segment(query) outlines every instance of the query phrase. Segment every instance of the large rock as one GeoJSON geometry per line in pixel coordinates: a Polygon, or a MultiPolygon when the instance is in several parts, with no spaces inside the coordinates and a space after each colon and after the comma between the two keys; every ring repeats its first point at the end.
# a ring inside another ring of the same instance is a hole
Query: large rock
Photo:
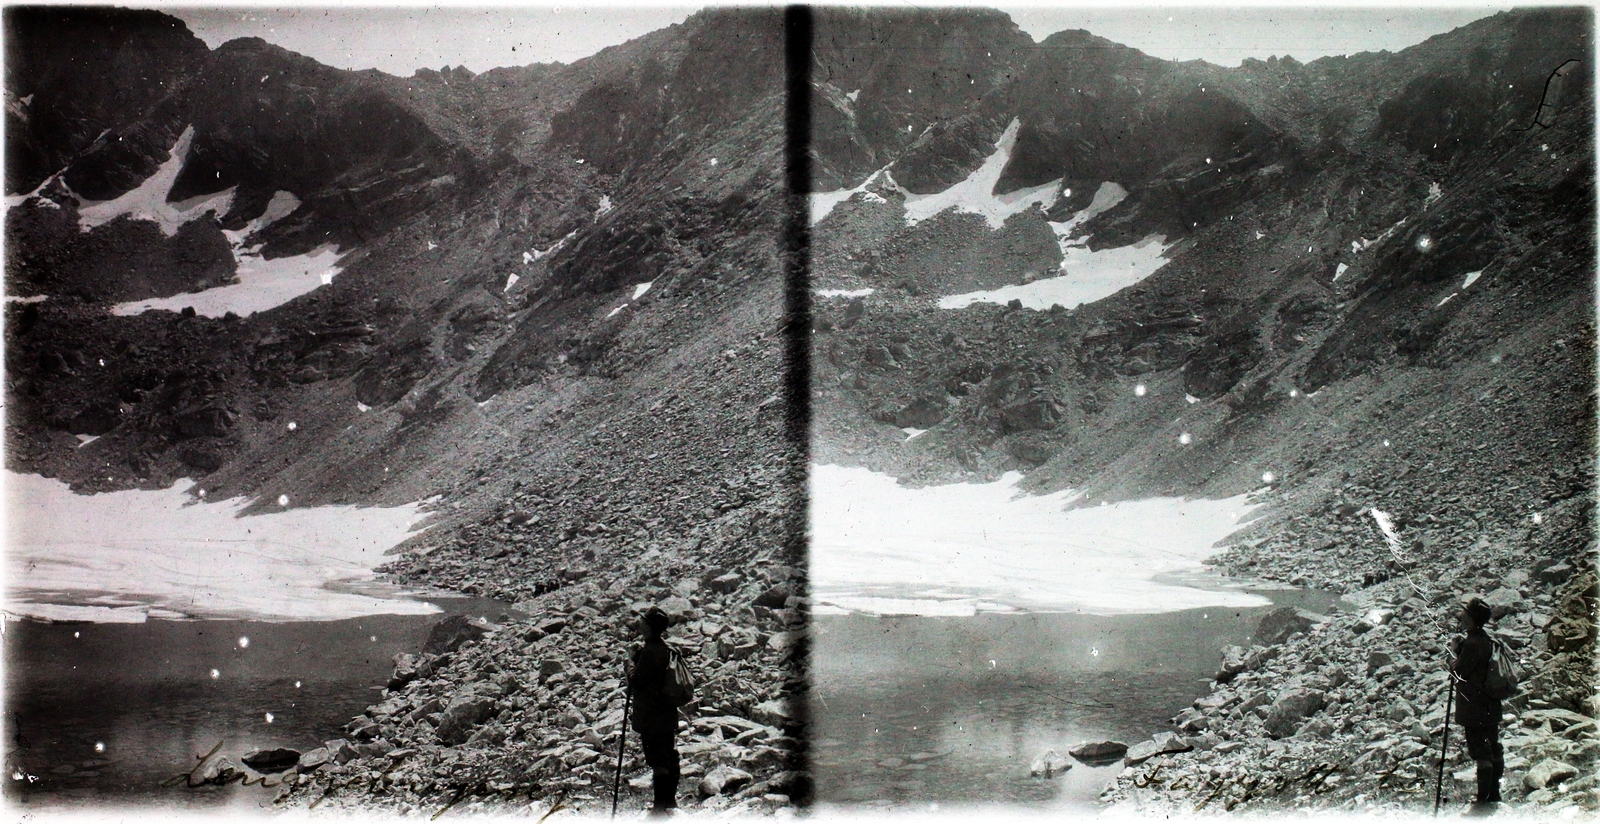
{"type": "Polygon", "coordinates": [[[1558,760],[1546,758],[1530,767],[1524,777],[1524,784],[1530,789],[1542,789],[1556,786],[1569,779],[1579,775],[1579,770],[1574,766],[1558,760]]]}
{"type": "Polygon", "coordinates": [[[1280,693],[1268,710],[1265,720],[1264,726],[1269,735],[1280,738],[1291,735],[1297,731],[1302,721],[1322,708],[1326,703],[1326,694],[1320,690],[1296,687],[1280,693]]]}
{"type": "Polygon", "coordinates": [[[453,652],[467,642],[477,640],[487,633],[486,627],[473,621],[465,615],[451,615],[438,622],[431,630],[422,650],[424,654],[439,654],[453,652]]]}
{"type": "Polygon", "coordinates": [[[496,712],[496,699],[469,691],[453,698],[448,706],[443,710],[436,732],[442,742],[451,746],[463,743],[469,739],[475,727],[496,712]]]}
{"type": "Polygon", "coordinates": [[[1030,765],[1030,776],[1049,778],[1066,772],[1073,766],[1069,760],[1051,748],[1035,758],[1030,765]]]}
{"type": "Polygon", "coordinates": [[[236,417],[232,411],[218,406],[210,406],[178,415],[173,421],[178,434],[182,438],[217,436],[226,435],[234,424],[236,417]]]}
{"type": "Polygon", "coordinates": [[[792,716],[786,703],[779,700],[770,700],[758,704],[751,709],[750,715],[751,719],[761,724],[774,727],[781,727],[790,722],[792,716]]]}
{"type": "Polygon", "coordinates": [[[1124,756],[1129,749],[1128,745],[1121,742],[1107,740],[1098,742],[1086,742],[1069,749],[1069,754],[1073,757],[1086,763],[1091,763],[1116,760],[1124,756]]]}
{"type": "Polygon", "coordinates": [[[768,589],[754,600],[754,605],[775,609],[780,609],[784,607],[788,598],[791,594],[791,589],[787,583],[780,583],[768,589]]]}
{"type": "Polygon", "coordinates": [[[1282,607],[1271,612],[1264,616],[1258,625],[1254,638],[1255,643],[1264,646],[1271,646],[1279,644],[1296,634],[1309,630],[1316,623],[1316,615],[1291,607],[1282,607]]]}
{"type": "Polygon", "coordinates": [[[292,749],[284,748],[276,748],[265,750],[253,750],[242,757],[241,762],[260,773],[275,773],[284,771],[296,765],[302,757],[300,752],[292,749]]]}
{"type": "Polygon", "coordinates": [[[683,623],[695,617],[695,611],[691,602],[686,598],[679,596],[673,596],[662,601],[659,606],[667,615],[671,623],[675,625],[683,623]]]}
{"type": "Polygon", "coordinates": [[[298,773],[310,773],[325,765],[332,759],[332,755],[327,747],[318,747],[301,755],[295,767],[298,773]]]}
{"type": "Polygon", "coordinates": [[[1129,766],[1135,766],[1160,754],[1188,752],[1194,749],[1193,745],[1181,737],[1169,732],[1157,734],[1153,739],[1135,745],[1128,750],[1124,758],[1124,763],[1129,766]]]}
{"type": "Polygon", "coordinates": [[[699,782],[698,789],[700,796],[704,798],[734,793],[750,783],[754,779],[751,774],[743,770],[725,765],[719,765],[710,772],[699,782]]]}

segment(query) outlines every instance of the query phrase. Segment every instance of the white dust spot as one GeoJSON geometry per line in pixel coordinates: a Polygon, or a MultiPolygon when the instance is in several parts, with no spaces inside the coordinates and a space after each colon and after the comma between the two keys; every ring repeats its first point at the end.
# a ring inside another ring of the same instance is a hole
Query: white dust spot
{"type": "Polygon", "coordinates": [[[332,271],[321,273],[320,278],[321,285],[331,285],[334,279],[336,273],[332,271]]]}
{"type": "Polygon", "coordinates": [[[992,229],[1000,229],[1007,218],[1033,207],[1047,208],[1055,202],[1060,179],[1000,196],[993,193],[1015,145],[1021,121],[1014,117],[995,145],[995,150],[982,165],[964,180],[941,192],[929,195],[905,194],[907,225],[913,225],[948,209],[982,215],[992,229]]]}
{"type": "Polygon", "coordinates": [[[1272,484],[1275,481],[1276,477],[1273,472],[1267,471],[1262,474],[1261,479],[1264,483],[1272,484]]]}
{"type": "Polygon", "coordinates": [[[302,684],[302,682],[298,680],[294,682],[294,687],[297,689],[301,688],[302,684]]]}
{"type": "Polygon", "coordinates": [[[297,422],[291,420],[287,425],[287,430],[293,432],[291,431],[296,431],[298,427],[297,422]]]}
{"type": "Polygon", "coordinates": [[[250,643],[249,638],[244,636],[242,636],[238,639],[237,643],[240,648],[248,648],[250,643]]]}
{"type": "Polygon", "coordinates": [[[636,284],[630,300],[636,301],[650,290],[654,281],[636,284]]]}
{"type": "Polygon", "coordinates": [[[265,714],[265,722],[269,724],[274,722],[274,714],[269,712],[265,714]]]}
{"type": "Polygon", "coordinates": [[[1464,290],[1469,287],[1479,279],[1482,274],[1482,270],[1471,272],[1466,274],[1461,288],[1464,290]]]}
{"type": "Polygon", "coordinates": [[[214,668],[210,670],[210,676],[214,681],[220,677],[220,671],[214,668]]]}
{"type": "Polygon", "coordinates": [[[1536,525],[1542,524],[1542,514],[1538,512],[1532,513],[1532,522],[1536,525]]]}
{"type": "Polygon", "coordinates": [[[709,160],[709,166],[716,167],[719,163],[717,158],[714,157],[709,160]]]}
{"type": "Polygon", "coordinates": [[[1389,439],[1384,439],[1382,443],[1384,447],[1390,447],[1391,443],[1389,439]]]}
{"type": "Polygon", "coordinates": [[[1186,433],[1181,433],[1178,439],[1180,444],[1187,445],[1192,444],[1192,437],[1190,433],[1184,432],[1186,433]]]}
{"type": "Polygon", "coordinates": [[[1138,397],[1144,397],[1147,393],[1147,388],[1143,383],[1135,385],[1134,394],[1138,397]]]}
{"type": "Polygon", "coordinates": [[[278,505],[286,507],[289,503],[289,497],[285,494],[281,494],[277,500],[278,505]]]}
{"type": "Polygon", "coordinates": [[[1291,389],[1288,394],[1290,398],[1295,398],[1299,396],[1298,389],[1291,389]]]}
{"type": "Polygon", "coordinates": [[[1419,251],[1426,252],[1430,251],[1434,245],[1431,237],[1424,235],[1416,241],[1416,247],[1419,251]]]}
{"type": "Polygon", "coordinates": [[[102,742],[96,742],[94,749],[98,753],[104,753],[106,750],[105,744],[102,742]]]}
{"type": "Polygon", "coordinates": [[[845,298],[864,297],[872,294],[876,290],[871,287],[867,288],[851,290],[843,289],[833,289],[815,290],[814,293],[817,297],[828,298],[845,298]]]}

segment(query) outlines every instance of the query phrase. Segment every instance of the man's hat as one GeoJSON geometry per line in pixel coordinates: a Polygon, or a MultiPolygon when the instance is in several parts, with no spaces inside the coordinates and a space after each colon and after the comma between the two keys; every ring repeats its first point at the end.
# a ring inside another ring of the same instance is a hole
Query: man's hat
{"type": "Polygon", "coordinates": [[[665,631],[671,623],[670,618],[667,613],[658,606],[652,606],[645,611],[642,617],[643,621],[654,630],[659,633],[665,631]]]}
{"type": "Polygon", "coordinates": [[[1486,624],[1492,617],[1493,613],[1491,608],[1482,598],[1473,597],[1463,607],[1464,612],[1473,622],[1479,626],[1486,624]]]}

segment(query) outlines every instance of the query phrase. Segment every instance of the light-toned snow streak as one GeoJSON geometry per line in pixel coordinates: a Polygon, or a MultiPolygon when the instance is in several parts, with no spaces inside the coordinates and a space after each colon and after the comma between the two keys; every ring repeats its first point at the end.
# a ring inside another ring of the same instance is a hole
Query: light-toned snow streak
{"type": "Polygon", "coordinates": [[[654,281],[636,284],[630,300],[636,301],[650,290],[654,281]]]}
{"type": "Polygon", "coordinates": [[[1000,229],[1007,219],[1030,208],[1047,208],[1055,202],[1060,179],[1003,195],[992,194],[1011,155],[1020,127],[1020,120],[1014,118],[995,145],[995,150],[982,165],[964,180],[941,192],[928,195],[907,194],[905,206],[907,225],[913,225],[948,209],[982,215],[992,229],[1000,229]]]}
{"type": "Polygon", "coordinates": [[[174,236],[181,226],[210,212],[220,215],[226,213],[231,206],[235,188],[212,194],[200,196],[177,203],[168,203],[166,199],[187,158],[194,133],[194,127],[188,125],[157,171],[133,189],[109,201],[83,201],[79,209],[79,226],[85,232],[125,215],[135,220],[154,221],[166,236],[174,236]]]}
{"type": "Polygon", "coordinates": [[[613,204],[609,195],[603,195],[600,200],[595,213],[595,220],[613,210],[613,204]]]}
{"type": "Polygon", "coordinates": [[[1482,270],[1471,272],[1466,274],[1461,288],[1464,290],[1469,287],[1479,279],[1482,274],[1482,270]]]}
{"type": "Polygon", "coordinates": [[[16,614],[101,621],[143,621],[146,615],[277,620],[334,620],[373,614],[419,614],[439,611],[425,602],[371,597],[333,589],[371,580],[384,552],[409,536],[422,515],[418,504],[391,508],[315,507],[240,518],[244,499],[199,504],[185,492],[194,484],[183,480],[164,490],[134,490],[79,496],[58,480],[5,472],[10,527],[6,550],[9,580],[5,611],[16,614]]]}
{"type": "Polygon", "coordinates": [[[902,487],[892,477],[864,469],[818,465],[811,474],[811,580],[816,603],[882,613],[965,614],[1002,605],[1041,611],[1078,610],[1100,614],[1178,610],[1204,606],[1263,606],[1267,601],[1254,595],[1155,583],[1157,574],[1200,570],[1202,560],[1217,552],[1213,545],[1240,527],[1253,506],[1242,496],[1224,500],[1151,499],[1108,506],[1063,510],[1076,495],[1069,491],[1039,496],[1018,494],[1019,473],[1010,473],[995,483],[961,484],[913,489],[902,487]]]}
{"type": "Polygon", "coordinates": [[[178,311],[191,306],[200,314],[210,317],[220,317],[231,311],[242,317],[276,307],[331,281],[341,270],[336,264],[340,256],[337,247],[327,245],[306,254],[267,260],[257,256],[238,253],[238,283],[199,292],[118,304],[111,310],[118,315],[133,315],[155,309],[178,311]]]}
{"type": "Polygon", "coordinates": [[[829,215],[834,207],[859,193],[867,192],[867,187],[872,184],[882,175],[889,179],[886,170],[880,169],[869,176],[860,184],[854,188],[838,190],[831,192],[812,193],[809,197],[809,224],[814,226],[829,215]]]}
{"type": "Polygon", "coordinates": [[[629,304],[625,303],[611,310],[605,317],[608,319],[619,313],[624,309],[628,307],[629,304]]]}
{"type": "Polygon", "coordinates": [[[928,430],[911,427],[905,427],[900,430],[907,435],[904,442],[909,442],[912,440],[925,433],[928,430]]]}
{"type": "Polygon", "coordinates": [[[876,289],[868,287],[869,288],[856,289],[852,290],[846,289],[831,289],[815,290],[814,293],[817,297],[826,298],[845,298],[864,297],[872,294],[876,289]]]}
{"type": "Polygon", "coordinates": [[[1143,280],[1167,262],[1164,256],[1170,246],[1162,235],[1152,235],[1134,244],[1120,248],[1091,251],[1085,246],[1065,246],[1062,267],[1063,275],[1034,281],[1030,283],[944,297],[937,303],[943,309],[959,309],[981,302],[1004,304],[1013,299],[1020,300],[1024,307],[1037,310],[1046,310],[1057,304],[1069,309],[1104,298],[1143,280]]]}

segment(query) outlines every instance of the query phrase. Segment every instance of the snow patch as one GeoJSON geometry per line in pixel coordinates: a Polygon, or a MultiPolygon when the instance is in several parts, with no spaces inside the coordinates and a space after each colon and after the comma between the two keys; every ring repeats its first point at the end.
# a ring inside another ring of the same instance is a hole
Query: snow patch
{"type": "Polygon", "coordinates": [[[115,315],[135,315],[158,309],[178,311],[191,306],[200,314],[209,317],[220,317],[231,311],[240,316],[246,316],[279,306],[328,282],[341,271],[336,265],[340,256],[337,246],[326,245],[306,254],[269,260],[253,255],[235,253],[239,259],[238,283],[189,294],[117,304],[111,309],[115,315]]]}
{"type": "Polygon", "coordinates": [[[1104,298],[1143,280],[1166,263],[1165,253],[1171,247],[1162,235],[1152,235],[1130,246],[1092,251],[1085,246],[1063,243],[1063,275],[1034,281],[1030,283],[944,297],[937,303],[943,309],[959,309],[981,302],[1003,304],[1019,299],[1024,307],[1037,310],[1046,310],[1057,304],[1068,309],[1104,298]]]}
{"type": "Polygon", "coordinates": [[[551,254],[559,249],[569,240],[578,233],[576,229],[544,250],[535,249],[530,252],[524,252],[524,262],[529,263],[536,261],[551,254]]]}
{"type": "Polygon", "coordinates": [[[1200,402],[1200,399],[1186,393],[1185,398],[1186,403],[1191,404],[1191,405],[1200,402]]]}
{"type": "Polygon", "coordinates": [[[1481,269],[1480,271],[1471,272],[1466,274],[1461,288],[1464,290],[1469,287],[1479,279],[1483,273],[1481,269]]]}
{"type": "Polygon", "coordinates": [[[364,413],[370,411],[371,407],[359,401],[357,401],[356,405],[359,412],[364,413]]]}
{"type": "Polygon", "coordinates": [[[992,483],[906,488],[890,476],[863,469],[814,464],[811,475],[811,579],[816,602],[866,610],[899,609],[909,600],[921,609],[976,610],[981,602],[1044,611],[1077,609],[1097,614],[1164,612],[1206,606],[1254,607],[1269,603],[1265,598],[1238,592],[1214,591],[1156,582],[1158,574],[1201,570],[1201,561],[1216,552],[1215,544],[1242,526],[1254,507],[1245,495],[1223,500],[1150,499],[1100,507],[1062,509],[1077,497],[1071,490],[1040,496],[1018,493],[1019,472],[992,483]]]}
{"type": "Polygon", "coordinates": [[[909,427],[905,427],[900,430],[907,435],[904,442],[908,442],[925,433],[928,430],[909,427]]]}
{"type": "Polygon", "coordinates": [[[429,240],[426,244],[426,250],[431,251],[439,247],[434,241],[429,240]]]}
{"type": "Polygon", "coordinates": [[[230,209],[236,186],[221,192],[196,197],[177,203],[168,203],[166,199],[188,156],[194,133],[193,125],[185,128],[165,160],[154,173],[133,189],[113,199],[105,201],[83,201],[79,210],[79,223],[81,231],[88,231],[123,216],[155,222],[166,237],[174,236],[183,225],[208,213],[223,214],[230,209]]]}
{"type": "Polygon", "coordinates": [[[853,103],[857,101],[862,90],[858,89],[853,91],[846,94],[845,97],[853,103]]]}
{"type": "Polygon", "coordinates": [[[636,301],[650,290],[653,284],[653,281],[649,282],[645,282],[635,285],[631,300],[636,301]]]}
{"type": "Polygon", "coordinates": [[[828,298],[847,298],[864,297],[873,294],[876,289],[869,287],[865,288],[852,290],[844,289],[831,289],[815,290],[814,293],[817,297],[828,298]]]}
{"type": "Polygon", "coordinates": [[[503,292],[507,292],[517,283],[520,278],[517,274],[513,273],[508,275],[506,283],[503,289],[503,292]]]}
{"type": "MultiPolygon", "coordinates": [[[[859,193],[873,194],[866,190],[881,175],[898,189],[885,169],[880,169],[867,177],[862,183],[853,188],[827,192],[813,193],[809,195],[809,211],[810,225],[814,226],[829,215],[834,207],[859,193]]],[[[880,196],[873,195],[874,202],[888,202],[880,196]]]]}
{"type": "Polygon", "coordinates": [[[1439,301],[1436,305],[1436,309],[1441,307],[1451,300],[1454,297],[1458,294],[1454,292],[1439,301]]]}
{"type": "Polygon", "coordinates": [[[1349,268],[1347,264],[1339,263],[1336,268],[1335,274],[1333,280],[1336,282],[1349,268]]]}
{"type": "Polygon", "coordinates": [[[94,442],[100,438],[100,436],[94,436],[83,434],[77,434],[76,438],[80,441],[77,448],[81,448],[94,442]]]}
{"type": "Polygon", "coordinates": [[[9,580],[5,608],[9,613],[55,619],[132,622],[145,620],[139,615],[276,620],[335,620],[374,614],[425,614],[439,611],[427,603],[334,592],[331,585],[370,580],[385,551],[411,536],[411,528],[425,515],[417,504],[391,508],[314,507],[243,517],[244,499],[202,504],[189,495],[193,481],[179,481],[169,488],[79,495],[58,480],[6,471],[8,497],[18,517],[11,517],[6,557],[9,580]]]}
{"type": "Polygon", "coordinates": [[[1060,179],[1003,195],[992,194],[1010,157],[1020,128],[1020,120],[1014,117],[995,145],[995,150],[982,165],[964,180],[941,192],[929,195],[906,194],[906,219],[908,225],[913,225],[948,209],[982,215],[992,229],[999,229],[1009,217],[1034,207],[1047,208],[1055,202],[1060,179]]]}
{"type": "Polygon", "coordinates": [[[600,217],[613,210],[613,204],[609,195],[603,195],[600,200],[595,215],[596,221],[600,217]]]}
{"type": "Polygon", "coordinates": [[[625,303],[610,311],[605,317],[608,319],[617,314],[630,305],[625,303]]]}
{"type": "Polygon", "coordinates": [[[12,303],[25,304],[42,302],[50,298],[46,295],[22,296],[5,295],[4,301],[8,303],[12,303]]]}

